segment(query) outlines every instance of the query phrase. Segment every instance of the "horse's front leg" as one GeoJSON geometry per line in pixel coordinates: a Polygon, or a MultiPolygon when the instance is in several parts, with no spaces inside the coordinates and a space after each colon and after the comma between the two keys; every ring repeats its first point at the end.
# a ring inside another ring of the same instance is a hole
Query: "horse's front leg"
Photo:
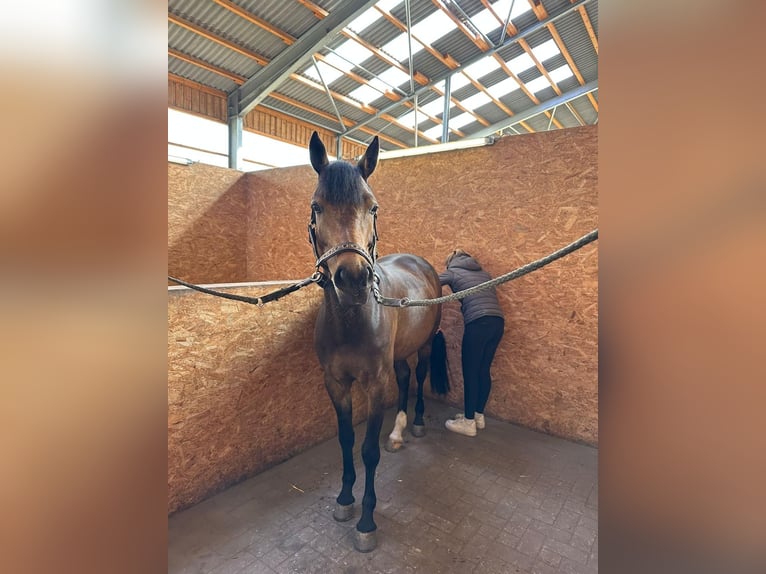
{"type": "Polygon", "coordinates": [[[370,381],[367,387],[368,403],[368,418],[365,438],[362,448],[362,457],[365,467],[365,489],[362,504],[362,515],[356,527],[354,546],[359,552],[369,552],[375,549],[377,541],[375,532],[377,528],[373,518],[373,514],[377,501],[374,485],[376,469],[380,459],[380,433],[382,426],[384,412],[383,405],[383,389],[387,378],[393,378],[392,372],[374,381],[370,381]]]}
{"type": "Polygon", "coordinates": [[[342,489],[336,500],[336,505],[333,516],[338,521],[349,521],[353,516],[353,504],[355,500],[352,491],[356,478],[353,457],[354,435],[352,417],[351,383],[338,381],[329,375],[325,373],[325,385],[335,408],[338,424],[338,437],[342,452],[343,471],[342,478],[342,489]]]}

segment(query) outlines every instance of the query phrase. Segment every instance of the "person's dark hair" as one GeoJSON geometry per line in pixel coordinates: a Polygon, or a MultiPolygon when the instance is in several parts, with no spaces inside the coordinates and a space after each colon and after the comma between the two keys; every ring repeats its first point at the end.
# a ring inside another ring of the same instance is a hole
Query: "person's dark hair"
{"type": "Polygon", "coordinates": [[[471,257],[471,255],[466,252],[462,249],[456,248],[447,258],[444,266],[448,268],[451,262],[454,258],[455,256],[460,255],[465,255],[471,257]]]}

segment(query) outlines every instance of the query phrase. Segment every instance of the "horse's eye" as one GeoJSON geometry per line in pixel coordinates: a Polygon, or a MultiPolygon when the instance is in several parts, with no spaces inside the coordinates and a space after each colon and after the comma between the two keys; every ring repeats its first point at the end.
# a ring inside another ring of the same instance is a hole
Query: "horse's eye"
{"type": "Polygon", "coordinates": [[[322,209],[320,205],[316,203],[312,203],[311,208],[314,213],[321,213],[322,209]]]}

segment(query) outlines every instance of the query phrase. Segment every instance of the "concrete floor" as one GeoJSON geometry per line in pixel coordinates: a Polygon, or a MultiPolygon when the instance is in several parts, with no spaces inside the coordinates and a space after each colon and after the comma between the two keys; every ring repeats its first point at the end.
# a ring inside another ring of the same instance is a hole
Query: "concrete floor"
{"type": "MultiPolygon", "coordinates": [[[[446,405],[429,401],[426,406],[427,435],[419,440],[406,431],[404,449],[393,454],[382,449],[376,482],[378,501],[375,517],[378,528],[378,548],[365,555],[353,550],[351,535],[358,518],[363,490],[364,473],[359,454],[365,424],[356,427],[356,454],[355,517],[350,522],[336,523],[331,514],[341,481],[340,450],[336,437],[168,519],[169,523],[169,574],[194,573],[208,574],[314,572],[321,573],[479,572],[484,573],[597,573],[597,450],[488,418],[486,428],[473,438],[452,434],[444,428],[444,421],[459,411],[446,405]]],[[[381,441],[388,437],[396,411],[388,411],[381,441]]]]}

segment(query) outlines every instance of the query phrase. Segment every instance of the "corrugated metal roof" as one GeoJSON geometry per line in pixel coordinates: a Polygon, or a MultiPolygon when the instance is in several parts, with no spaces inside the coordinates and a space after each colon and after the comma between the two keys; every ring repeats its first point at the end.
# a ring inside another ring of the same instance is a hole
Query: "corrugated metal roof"
{"type": "MultiPolygon", "coordinates": [[[[168,11],[233,44],[273,61],[291,43],[210,0],[168,0],[168,11]]],[[[264,68],[253,59],[173,23],[168,23],[168,48],[247,79],[264,68]]],[[[544,6],[551,17],[569,10],[553,24],[586,83],[598,79],[598,57],[579,12],[572,8],[570,0],[545,0],[544,6]]],[[[299,39],[322,20],[300,3],[281,0],[233,0],[236,5],[293,37],[299,39]]],[[[276,92],[332,117],[336,115],[328,96],[320,85],[314,88],[289,78],[276,85],[276,92]]],[[[167,68],[171,73],[228,93],[238,88],[238,84],[229,78],[169,55],[167,68]]],[[[414,134],[382,118],[371,121],[371,114],[336,98],[335,105],[342,115],[355,123],[368,122],[368,128],[409,145],[414,144],[414,134]]],[[[443,55],[448,55],[462,65],[481,57],[481,49],[461,30],[455,29],[433,42],[432,47],[443,55]]],[[[432,81],[443,78],[451,69],[413,40],[415,70],[432,81]]],[[[400,29],[382,16],[358,34],[365,41],[377,49],[403,33],[400,29]]],[[[266,106],[341,133],[338,122],[274,98],[264,100],[266,106]]],[[[372,55],[352,68],[353,73],[367,81],[389,69],[390,64],[372,55]]],[[[498,98],[516,115],[538,104],[521,90],[515,90],[498,98]]],[[[431,0],[410,0],[412,24],[416,25],[440,10],[431,0]]],[[[489,102],[474,110],[492,125],[514,120],[495,103],[489,102]]],[[[410,111],[408,107],[393,102],[382,94],[368,104],[375,110],[385,110],[390,116],[398,117],[410,111]]],[[[480,0],[450,0],[446,5],[458,5],[466,15],[455,9],[454,14],[462,21],[486,9],[480,0]]],[[[587,124],[595,122],[598,114],[586,96],[580,96],[570,103],[587,124]]],[[[345,95],[360,87],[359,81],[344,75],[329,83],[334,92],[345,95]]],[[[475,78],[488,89],[509,78],[505,72],[498,68],[475,78]]],[[[521,46],[506,36],[506,45],[497,52],[505,62],[526,53],[521,46]]],[[[539,22],[533,11],[528,11],[511,21],[522,33],[539,22]]],[[[567,106],[560,106],[556,113],[557,120],[567,128],[580,124],[567,106]]],[[[550,31],[544,27],[525,38],[533,49],[552,38],[550,31]]],[[[563,55],[556,54],[541,62],[548,72],[568,64],[563,55]]],[[[595,0],[584,5],[594,30],[598,32],[598,6],[595,0]]],[[[325,54],[349,41],[346,36],[337,33],[320,52],[325,54]]],[[[453,91],[453,97],[463,100],[479,92],[473,85],[468,84],[453,91]]],[[[518,73],[519,80],[526,83],[540,77],[541,73],[535,66],[518,73]]],[[[331,13],[343,5],[345,0],[321,0],[314,3],[331,13]]],[[[564,94],[580,85],[574,76],[557,82],[564,94]]],[[[547,129],[549,119],[542,114],[526,122],[535,129],[547,129]]],[[[550,86],[535,93],[537,101],[543,102],[557,95],[550,86]]],[[[400,3],[390,12],[403,23],[407,22],[404,2],[400,3]]],[[[468,135],[486,127],[474,121],[458,128],[468,135]]],[[[439,98],[435,93],[428,91],[419,97],[420,106],[439,98]]],[[[498,42],[502,31],[500,25],[488,35],[490,42],[498,42]]],[[[438,125],[429,120],[419,123],[420,131],[438,125]]],[[[366,141],[370,137],[362,131],[354,130],[353,137],[366,141]]],[[[404,92],[410,91],[409,82],[400,85],[404,92]]],[[[381,141],[384,150],[397,147],[381,141]]],[[[406,69],[409,60],[405,57],[401,62],[406,69]]]]}

